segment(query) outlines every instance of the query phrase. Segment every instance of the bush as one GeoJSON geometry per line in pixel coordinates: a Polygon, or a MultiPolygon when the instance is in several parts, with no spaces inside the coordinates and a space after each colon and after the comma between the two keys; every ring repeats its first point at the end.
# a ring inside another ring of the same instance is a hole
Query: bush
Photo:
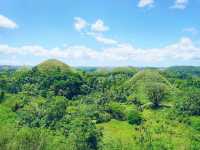
{"type": "Polygon", "coordinates": [[[200,131],[200,118],[198,117],[193,117],[195,118],[190,118],[191,123],[190,126],[195,129],[199,131],[200,131]]]}
{"type": "Polygon", "coordinates": [[[4,92],[0,90],[0,103],[1,101],[2,100],[3,100],[5,93],[4,92]]]}
{"type": "Polygon", "coordinates": [[[3,150],[61,150],[59,149],[65,150],[69,150],[69,145],[66,138],[58,133],[56,135],[48,130],[40,128],[29,128],[23,127],[19,129],[20,128],[16,128],[13,126],[8,125],[4,126],[0,126],[0,149],[3,150]]]}
{"type": "Polygon", "coordinates": [[[128,120],[129,124],[134,124],[138,125],[141,124],[143,119],[142,119],[141,115],[138,111],[134,110],[132,110],[128,112],[128,120]]]}
{"type": "Polygon", "coordinates": [[[96,128],[95,124],[88,118],[80,117],[82,118],[77,118],[72,121],[71,124],[71,125],[68,138],[69,145],[71,146],[71,149],[76,150],[96,150],[101,149],[101,142],[102,134],[101,130],[96,128]]]}
{"type": "Polygon", "coordinates": [[[109,106],[108,111],[114,119],[121,120],[126,120],[126,116],[124,111],[125,109],[123,106],[118,103],[111,103],[109,106]]]}
{"type": "Polygon", "coordinates": [[[167,94],[167,90],[166,86],[162,83],[153,83],[149,84],[146,88],[147,88],[147,95],[150,101],[153,103],[154,107],[158,107],[161,101],[165,98],[167,94]]]}
{"type": "Polygon", "coordinates": [[[28,150],[26,149],[33,150],[37,149],[39,150],[43,150],[47,149],[48,139],[49,141],[47,133],[46,133],[41,130],[28,128],[22,128],[16,135],[14,139],[13,140],[15,141],[10,144],[10,149],[15,150],[28,150]]]}
{"type": "Polygon", "coordinates": [[[3,126],[1,124],[0,129],[0,149],[5,150],[9,150],[9,148],[8,148],[10,143],[12,140],[16,132],[16,131],[13,127],[7,126],[9,125],[3,126]]]}
{"type": "Polygon", "coordinates": [[[193,115],[200,115],[200,92],[198,91],[191,91],[193,92],[189,92],[186,96],[182,102],[178,103],[176,107],[177,107],[179,112],[184,114],[193,115]]]}
{"type": "Polygon", "coordinates": [[[99,114],[98,112],[98,116],[96,118],[97,123],[101,123],[110,121],[111,119],[111,115],[108,113],[104,112],[100,112],[99,114]]]}

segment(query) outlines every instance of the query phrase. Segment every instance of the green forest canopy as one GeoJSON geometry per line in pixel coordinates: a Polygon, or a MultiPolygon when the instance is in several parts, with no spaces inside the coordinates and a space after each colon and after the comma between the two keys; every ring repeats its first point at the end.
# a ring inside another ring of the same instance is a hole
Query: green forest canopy
{"type": "Polygon", "coordinates": [[[1,67],[0,72],[0,144],[1,150],[36,150],[34,149],[43,150],[96,150],[100,149],[107,150],[112,150],[120,149],[124,150],[145,149],[170,149],[188,149],[195,150],[200,149],[200,71],[199,67],[172,67],[163,69],[155,68],[118,67],[116,68],[74,68],[69,66],[58,60],[50,59],[34,67],[24,67],[20,68],[10,67],[1,67]]]}

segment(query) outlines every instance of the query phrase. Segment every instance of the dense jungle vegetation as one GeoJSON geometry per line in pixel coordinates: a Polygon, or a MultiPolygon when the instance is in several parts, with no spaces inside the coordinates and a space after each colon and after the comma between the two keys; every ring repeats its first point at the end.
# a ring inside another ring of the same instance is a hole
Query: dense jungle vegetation
{"type": "Polygon", "coordinates": [[[200,67],[184,66],[164,68],[143,68],[127,67],[105,68],[73,68],[57,60],[51,59],[31,68],[25,67],[16,68],[0,67],[0,149],[3,150],[200,150],[200,67]]]}

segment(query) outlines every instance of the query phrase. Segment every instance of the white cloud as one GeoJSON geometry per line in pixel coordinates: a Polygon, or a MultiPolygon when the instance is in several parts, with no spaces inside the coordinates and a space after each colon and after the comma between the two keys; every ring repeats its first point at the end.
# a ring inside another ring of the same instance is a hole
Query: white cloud
{"type": "Polygon", "coordinates": [[[14,29],[18,27],[16,23],[8,18],[0,14],[0,28],[3,28],[14,29]]]}
{"type": "Polygon", "coordinates": [[[151,6],[149,7],[153,6],[154,0],[139,0],[138,7],[143,8],[144,7],[146,7],[149,6],[147,7],[151,6]]]}
{"type": "Polygon", "coordinates": [[[87,27],[88,24],[87,21],[86,21],[82,18],[78,17],[75,17],[74,20],[74,26],[77,31],[80,31],[87,27]]]}
{"type": "Polygon", "coordinates": [[[188,3],[188,0],[175,0],[174,5],[170,8],[179,9],[185,9],[188,3]]]}
{"type": "Polygon", "coordinates": [[[101,65],[108,66],[129,65],[152,66],[169,65],[173,65],[185,63],[188,63],[189,66],[192,61],[196,61],[200,62],[200,48],[194,45],[191,39],[186,37],[182,37],[177,43],[171,44],[162,48],[157,48],[147,49],[137,48],[130,44],[122,43],[124,44],[117,44],[101,49],[94,49],[84,46],[77,45],[73,46],[69,46],[65,48],[59,48],[47,49],[41,46],[37,46],[31,45],[19,47],[13,47],[6,45],[0,44],[0,55],[16,56],[16,57],[20,56],[24,56],[41,57],[44,59],[51,58],[62,59],[66,61],[71,65],[101,65]]]}
{"type": "Polygon", "coordinates": [[[86,28],[88,29],[81,32],[81,34],[92,37],[93,38],[99,43],[101,43],[105,45],[111,45],[119,43],[115,40],[110,38],[105,37],[102,32],[104,32],[110,29],[108,28],[110,27],[105,26],[104,22],[100,19],[96,20],[96,22],[92,24],[86,23],[88,22],[83,19],[79,17],[77,17],[74,19],[75,21],[74,25],[77,31],[82,31],[82,29],[86,28]],[[88,26],[90,28],[87,28],[88,26]]]}
{"type": "Polygon", "coordinates": [[[118,44],[118,41],[114,40],[115,39],[105,37],[101,34],[100,34],[93,32],[88,32],[85,34],[93,38],[99,43],[106,45],[114,45],[118,44]]]}
{"type": "Polygon", "coordinates": [[[188,27],[190,28],[185,28],[184,27],[183,32],[190,33],[194,35],[197,35],[199,33],[198,29],[197,29],[194,27],[188,27]]]}
{"type": "Polygon", "coordinates": [[[115,40],[101,36],[96,36],[95,39],[96,37],[96,41],[104,44],[109,45],[117,44],[118,42],[115,40]]]}
{"type": "Polygon", "coordinates": [[[105,26],[104,22],[100,19],[99,18],[96,22],[91,25],[91,30],[94,32],[104,32],[109,30],[109,27],[107,26],[105,26]]]}

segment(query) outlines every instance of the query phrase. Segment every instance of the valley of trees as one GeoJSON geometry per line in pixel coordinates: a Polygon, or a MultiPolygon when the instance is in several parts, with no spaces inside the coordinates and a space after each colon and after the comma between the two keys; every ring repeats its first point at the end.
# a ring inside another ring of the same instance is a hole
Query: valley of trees
{"type": "Polygon", "coordinates": [[[57,60],[50,59],[32,68],[21,67],[17,68],[1,67],[0,70],[0,150],[200,150],[200,67],[184,67],[184,66],[164,68],[143,68],[127,67],[105,68],[73,68],[57,60]]]}

